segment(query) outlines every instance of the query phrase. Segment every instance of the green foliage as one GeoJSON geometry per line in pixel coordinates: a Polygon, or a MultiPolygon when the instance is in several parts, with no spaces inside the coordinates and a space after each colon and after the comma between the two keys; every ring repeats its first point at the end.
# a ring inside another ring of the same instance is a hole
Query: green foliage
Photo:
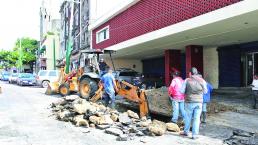
{"type": "Polygon", "coordinates": [[[19,59],[23,61],[21,62],[24,64],[30,64],[36,60],[36,52],[38,48],[38,44],[37,40],[29,38],[25,38],[25,37],[21,39],[21,50],[20,47],[20,39],[17,39],[15,46],[12,51],[2,50],[0,52],[0,59],[2,62],[2,66],[0,66],[1,67],[5,66],[6,67],[16,66],[17,68],[19,65],[19,59]]]}
{"type": "Polygon", "coordinates": [[[47,34],[48,35],[55,35],[55,33],[53,32],[48,31],[47,34]]]}

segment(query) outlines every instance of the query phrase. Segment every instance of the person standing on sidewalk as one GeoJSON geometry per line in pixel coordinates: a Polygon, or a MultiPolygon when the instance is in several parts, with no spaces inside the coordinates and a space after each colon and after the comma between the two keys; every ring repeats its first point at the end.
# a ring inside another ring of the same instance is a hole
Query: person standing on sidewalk
{"type": "Polygon", "coordinates": [[[211,84],[207,82],[207,94],[206,92],[203,96],[202,112],[201,118],[201,122],[205,124],[206,123],[207,113],[207,105],[210,101],[211,97],[211,94],[213,90],[213,88],[211,84]]]}
{"type": "Polygon", "coordinates": [[[185,95],[180,92],[180,88],[181,88],[184,81],[180,76],[180,73],[177,71],[173,73],[173,78],[170,86],[169,87],[168,94],[169,92],[171,103],[172,101],[172,117],[171,121],[174,123],[177,123],[179,114],[180,111],[184,120],[185,116],[184,101],[185,95]]]}
{"type": "Polygon", "coordinates": [[[254,107],[253,105],[254,109],[257,109],[258,95],[258,77],[256,74],[253,78],[253,81],[251,86],[252,86],[253,95],[254,101],[254,107]]]}
{"type": "Polygon", "coordinates": [[[105,94],[104,92],[103,96],[105,101],[105,105],[108,106],[110,103],[110,106],[113,110],[115,107],[115,91],[117,91],[118,90],[116,84],[115,79],[112,73],[112,69],[108,67],[105,69],[107,69],[107,73],[102,76],[101,78],[101,82],[104,87],[105,94]],[[111,100],[111,104],[110,102],[111,100]]]}
{"type": "Polygon", "coordinates": [[[189,78],[186,79],[180,91],[186,95],[185,100],[185,109],[186,113],[184,131],[181,133],[180,134],[184,136],[188,136],[190,131],[191,123],[192,121],[192,139],[196,139],[198,138],[200,122],[200,117],[202,112],[203,94],[207,93],[207,86],[205,80],[200,77],[200,75],[198,75],[198,70],[194,67],[190,70],[189,74],[189,78]]]}

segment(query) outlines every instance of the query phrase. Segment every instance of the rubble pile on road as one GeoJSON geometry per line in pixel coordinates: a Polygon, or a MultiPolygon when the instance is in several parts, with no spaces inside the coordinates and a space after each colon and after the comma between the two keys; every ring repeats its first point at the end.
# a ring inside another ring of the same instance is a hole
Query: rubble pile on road
{"type": "Polygon", "coordinates": [[[57,101],[51,104],[52,110],[57,119],[62,121],[71,122],[77,126],[80,126],[96,128],[103,130],[105,130],[106,133],[111,134],[118,136],[117,140],[122,141],[133,139],[138,136],[144,136],[148,135],[155,136],[155,135],[159,136],[163,135],[167,131],[178,132],[180,131],[179,127],[175,124],[171,123],[165,123],[161,121],[148,119],[145,117],[140,118],[137,113],[130,110],[128,110],[125,112],[119,112],[108,107],[106,107],[100,103],[95,103],[89,102],[83,99],[76,95],[71,95],[60,99],[57,101]]]}
{"type": "Polygon", "coordinates": [[[233,135],[227,139],[223,141],[225,142],[224,143],[228,144],[229,145],[257,145],[258,143],[258,135],[254,133],[248,132],[247,132],[243,130],[235,129],[237,130],[233,130],[233,135]]]}

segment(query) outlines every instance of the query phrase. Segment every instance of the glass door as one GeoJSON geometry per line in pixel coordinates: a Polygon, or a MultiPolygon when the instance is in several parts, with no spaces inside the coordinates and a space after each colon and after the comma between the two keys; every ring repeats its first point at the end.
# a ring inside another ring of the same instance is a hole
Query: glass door
{"type": "Polygon", "coordinates": [[[254,75],[258,75],[258,54],[257,52],[255,53],[250,53],[246,54],[245,69],[246,67],[245,71],[246,69],[245,76],[245,85],[248,86],[252,83],[253,77],[254,75]]]}
{"type": "Polygon", "coordinates": [[[246,86],[250,85],[252,83],[253,77],[254,66],[254,62],[253,59],[254,61],[253,56],[254,56],[252,52],[251,54],[247,54],[246,57],[246,64],[247,62],[246,67],[246,86]]]}

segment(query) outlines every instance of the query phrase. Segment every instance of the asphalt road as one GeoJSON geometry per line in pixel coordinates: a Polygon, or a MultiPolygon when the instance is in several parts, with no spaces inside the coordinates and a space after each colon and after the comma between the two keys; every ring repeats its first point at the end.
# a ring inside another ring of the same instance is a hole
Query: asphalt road
{"type": "MultiPolygon", "coordinates": [[[[155,145],[160,144],[165,145],[178,144],[189,145],[187,144],[196,145],[207,145],[211,144],[215,145],[219,145],[223,144],[223,140],[219,137],[209,135],[205,136],[200,136],[200,139],[196,140],[181,137],[177,134],[173,133],[167,133],[166,135],[158,137],[145,137],[137,138],[131,141],[124,142],[116,141],[116,136],[105,134],[104,131],[92,128],[89,129],[80,127],[76,127],[70,123],[56,120],[54,116],[51,116],[51,110],[49,106],[52,102],[58,99],[58,96],[48,96],[44,94],[45,89],[34,87],[22,87],[4,82],[0,82],[0,86],[2,87],[2,94],[0,94],[0,145],[102,145],[119,144],[123,145],[134,144],[155,145]]],[[[220,135],[221,133],[216,126],[215,129],[220,135]]],[[[208,131],[211,135],[212,128],[208,129],[208,131]]],[[[230,131],[228,128],[221,131],[230,131]]]]}

